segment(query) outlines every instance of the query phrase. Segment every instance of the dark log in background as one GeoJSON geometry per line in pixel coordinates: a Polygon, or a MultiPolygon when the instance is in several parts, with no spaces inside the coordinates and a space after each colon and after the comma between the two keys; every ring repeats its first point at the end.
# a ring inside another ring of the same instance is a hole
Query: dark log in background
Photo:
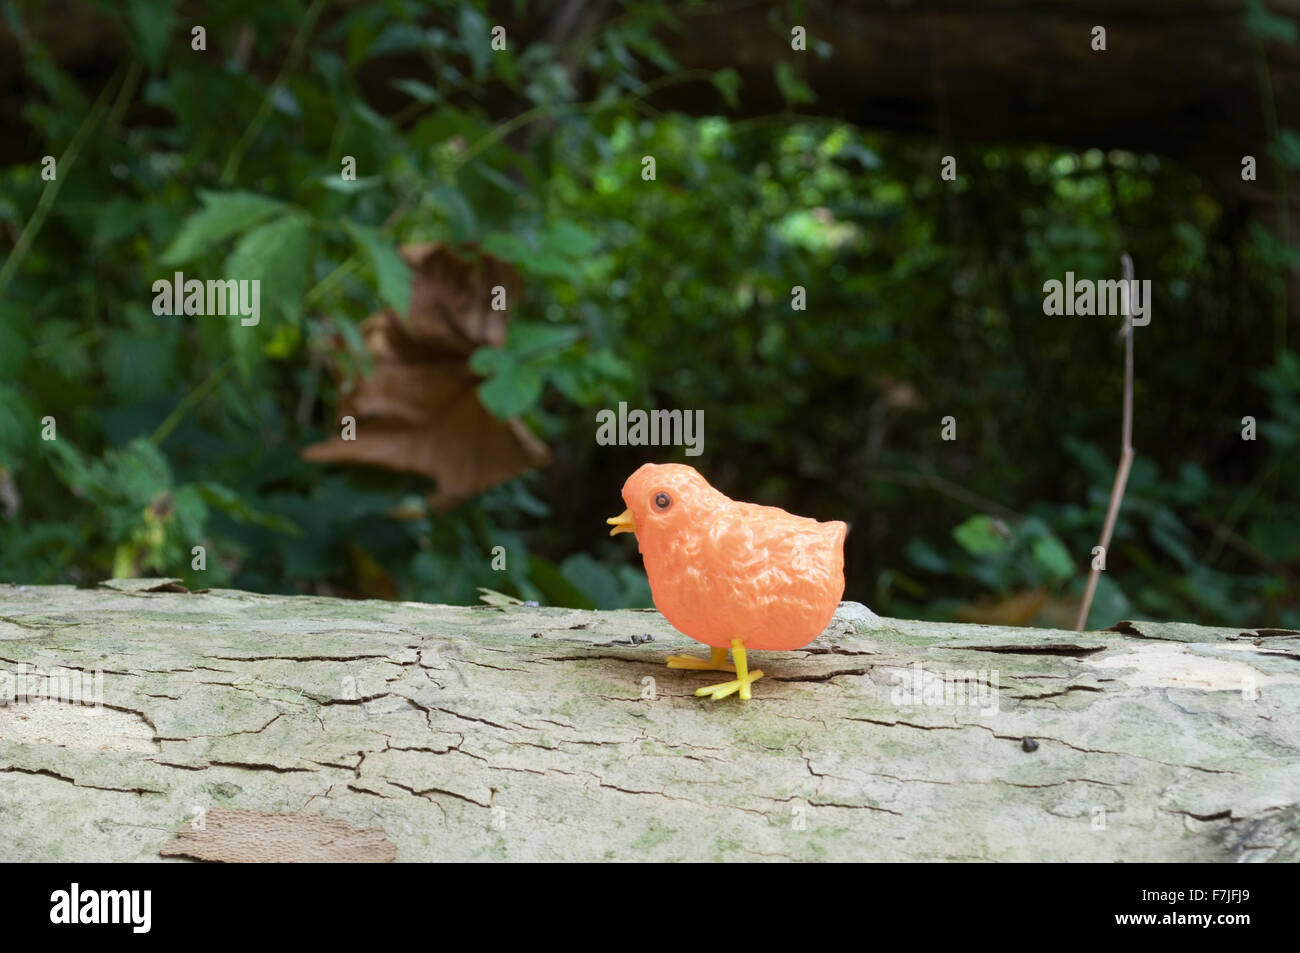
{"type": "MultiPolygon", "coordinates": [[[[803,20],[811,41],[831,42],[833,53],[824,59],[812,51],[799,62],[818,99],[806,112],[836,116],[862,126],[929,134],[954,140],[1006,140],[1147,151],[1199,165],[1261,151],[1266,134],[1257,73],[1257,46],[1243,26],[1241,0],[1050,0],[879,0],[872,2],[808,2],[803,20]],[[1096,24],[1107,28],[1107,51],[1093,52],[1089,32],[1096,24]]],[[[772,76],[772,64],[791,55],[784,7],[768,2],[713,3],[699,13],[677,3],[681,32],[664,30],[660,38],[684,69],[736,69],[742,77],[741,117],[780,112],[784,105],[772,76]]],[[[28,17],[32,32],[88,90],[96,90],[127,51],[127,43],[101,11],[85,1],[53,0],[28,17]]],[[[543,38],[560,45],[588,33],[619,11],[616,4],[575,0],[514,16],[511,3],[503,3],[494,22],[505,23],[514,42],[524,44],[543,38]]],[[[36,154],[18,115],[29,90],[16,40],[8,24],[0,24],[0,111],[4,161],[36,154]]],[[[1265,48],[1279,117],[1295,116],[1300,94],[1300,47],[1269,43],[1265,48]]],[[[367,64],[363,78],[377,106],[405,104],[386,82],[389,75],[428,75],[428,65],[417,58],[396,57],[367,64]]],[[[726,107],[710,83],[704,80],[657,92],[655,104],[695,114],[724,111],[726,107]]],[[[488,90],[482,101],[489,111],[508,116],[511,104],[502,90],[488,90]]],[[[1269,8],[1283,16],[1300,17],[1300,0],[1270,0],[1269,8]]],[[[201,4],[182,4],[182,22],[202,20],[201,4]]],[[[325,18],[338,17],[350,5],[343,1],[325,18]]]]}
{"type": "MultiPolygon", "coordinates": [[[[731,112],[708,79],[668,86],[650,97],[656,107],[696,114],[729,113],[744,118],[781,113],[786,107],[772,75],[775,62],[789,59],[817,97],[801,113],[836,117],[862,127],[931,136],[959,156],[961,146],[994,142],[1038,142],[1074,148],[1128,149],[1176,159],[1204,177],[1228,207],[1243,207],[1274,225],[1279,189],[1276,164],[1268,158],[1268,122],[1263,105],[1261,74],[1267,74],[1281,127],[1300,114],[1300,44],[1260,43],[1244,28],[1244,0],[870,0],[866,2],[807,2],[802,19],[811,49],[792,55],[785,5],[749,1],[703,5],[671,4],[681,28],[661,30],[660,40],[685,70],[736,69],[742,81],[739,109],[731,112]],[[1248,154],[1258,158],[1258,182],[1241,182],[1241,159],[1248,154]],[[1108,49],[1093,51],[1090,31],[1104,25],[1108,49]],[[829,41],[833,50],[824,58],[811,47],[829,41]]],[[[30,31],[92,96],[130,49],[114,23],[89,2],[53,0],[27,13],[30,31]]],[[[512,2],[491,4],[491,22],[506,24],[512,43],[550,42],[560,51],[590,35],[621,10],[611,0],[570,0],[537,6],[519,17],[512,2]]],[[[31,90],[11,26],[0,19],[0,162],[35,160],[47,150],[31,138],[20,114],[31,90]]],[[[368,61],[358,76],[373,107],[391,115],[409,100],[388,84],[394,76],[429,78],[430,66],[419,57],[406,55],[368,61]]],[[[482,89],[477,102],[496,118],[512,117],[527,107],[502,86],[482,89]]],[[[1300,0],[1269,0],[1267,7],[1277,15],[1300,18],[1300,0]]],[[[1300,234],[1300,186],[1289,189],[1291,234],[1300,234]]],[[[325,13],[318,37],[353,4],[340,0],[325,13]]],[[[182,3],[179,22],[202,22],[203,4],[182,3]]],[[[167,121],[137,103],[136,120],[167,121]]],[[[1290,294],[1291,311],[1300,316],[1300,293],[1290,294]]],[[[252,64],[271,75],[279,63],[252,64]]],[[[1291,283],[1300,292],[1298,268],[1291,283]]]]}

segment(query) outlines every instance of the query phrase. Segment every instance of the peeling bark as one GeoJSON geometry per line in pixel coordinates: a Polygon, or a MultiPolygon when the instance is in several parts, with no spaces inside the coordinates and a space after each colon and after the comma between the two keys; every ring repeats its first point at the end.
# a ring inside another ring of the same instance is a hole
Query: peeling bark
{"type": "Polygon", "coordinates": [[[718,679],[718,673],[668,670],[663,659],[672,652],[704,652],[653,612],[443,606],[238,593],[157,591],[154,579],[98,588],[0,586],[0,691],[12,694],[19,671],[102,673],[102,707],[24,699],[0,707],[0,860],[151,861],[196,817],[220,809],[322,817],[360,831],[381,828],[401,860],[671,860],[776,859],[1193,861],[1300,860],[1300,633],[1131,622],[1106,632],[1077,633],[882,619],[849,602],[814,644],[797,652],[760,653],[764,676],[749,703],[696,699],[694,689],[718,679]]]}

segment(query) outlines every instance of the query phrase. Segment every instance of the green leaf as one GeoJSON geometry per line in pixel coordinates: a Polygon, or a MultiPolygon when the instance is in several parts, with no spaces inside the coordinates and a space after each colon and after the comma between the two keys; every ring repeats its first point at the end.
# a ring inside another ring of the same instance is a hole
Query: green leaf
{"type": "Polygon", "coordinates": [[[1250,223],[1249,232],[1260,260],[1268,267],[1282,271],[1300,265],[1300,247],[1285,243],[1260,221],[1255,220],[1250,223]]]}
{"type": "Polygon", "coordinates": [[[1238,609],[1238,601],[1233,598],[1233,577],[1221,572],[1217,572],[1203,565],[1197,565],[1188,570],[1182,582],[1184,593],[1195,605],[1212,612],[1221,618],[1231,618],[1238,609]]]}
{"type": "Polygon", "coordinates": [[[155,72],[162,64],[168,45],[168,39],[174,25],[176,13],[174,0],[128,0],[128,13],[142,59],[155,72]]]}
{"type": "Polygon", "coordinates": [[[459,23],[459,35],[471,63],[475,80],[482,80],[490,58],[493,54],[490,44],[491,38],[487,23],[483,16],[475,7],[467,3],[460,6],[459,23]]]}
{"type": "Polygon", "coordinates": [[[446,217],[453,241],[462,242],[472,241],[477,237],[478,227],[477,219],[473,209],[459,190],[451,185],[445,184],[433,190],[432,196],[437,205],[442,209],[446,217]]]}
{"type": "Polygon", "coordinates": [[[574,222],[562,219],[552,223],[541,236],[543,252],[552,252],[572,258],[583,258],[593,253],[602,244],[596,235],[574,222]]]}
{"type": "Polygon", "coordinates": [[[717,71],[712,75],[711,80],[729,107],[733,109],[739,109],[739,89],[741,85],[741,79],[739,73],[734,68],[726,68],[717,71]]]}
{"type": "Polygon", "coordinates": [[[1196,563],[1196,556],[1192,549],[1193,537],[1171,509],[1160,505],[1153,512],[1149,521],[1149,527],[1153,541],[1159,548],[1172,557],[1186,570],[1196,563]]]}
{"type": "Polygon", "coordinates": [[[1295,446],[1298,441],[1296,432],[1289,426],[1273,421],[1261,421],[1258,425],[1258,431],[1262,434],[1272,443],[1283,449],[1289,449],[1295,446]]]}
{"type": "Polygon", "coordinates": [[[122,448],[114,448],[107,451],[102,460],[90,459],[64,437],[47,444],[51,463],[59,479],[77,494],[108,510],[110,518],[131,522],[137,519],[139,509],[171,485],[171,472],[165,456],[145,438],[137,438],[122,448]]]}
{"type": "Polygon", "coordinates": [[[248,233],[238,242],[225,264],[226,278],[260,281],[261,315],[265,320],[268,303],[279,307],[287,317],[297,320],[305,290],[309,260],[312,220],[304,214],[291,212],[248,233]]]}
{"type": "Polygon", "coordinates": [[[393,130],[389,119],[362,101],[356,101],[351,104],[352,111],[367,125],[382,135],[393,135],[393,130]]]}
{"type": "Polygon", "coordinates": [[[1055,535],[1049,534],[1036,537],[1031,544],[1031,554],[1035,562],[1048,576],[1052,582],[1058,583],[1070,577],[1075,572],[1075,565],[1067,549],[1055,535]]]}
{"type": "Polygon", "coordinates": [[[584,348],[574,348],[547,367],[548,380],[577,405],[588,406],[603,398],[607,398],[615,387],[622,388],[628,386],[634,378],[633,370],[624,362],[608,351],[590,351],[584,348]]]}
{"type": "Polygon", "coordinates": [[[582,333],[580,329],[572,326],[554,325],[528,321],[520,319],[510,323],[506,345],[507,349],[521,361],[529,359],[545,353],[567,347],[579,339],[582,333]]]}
{"type": "Polygon", "coordinates": [[[260,222],[285,207],[283,202],[256,193],[244,191],[216,192],[200,190],[198,194],[204,207],[187,218],[160,259],[160,263],[166,266],[173,266],[189,262],[231,236],[260,222]]]}
{"type": "Polygon", "coordinates": [[[160,450],[145,438],[137,438],[129,443],[124,450],[110,450],[105,454],[104,463],[109,469],[109,486],[130,503],[141,505],[148,503],[159,493],[169,489],[172,483],[171,467],[160,450]]]}
{"type": "Polygon", "coordinates": [[[413,79],[404,78],[391,81],[390,86],[409,95],[418,102],[427,103],[437,103],[443,99],[442,95],[434,88],[423,82],[413,79]]]}
{"type": "Polygon", "coordinates": [[[627,565],[618,566],[617,573],[622,590],[622,608],[654,608],[652,591],[647,576],[640,568],[627,565]]]}
{"type": "Polygon", "coordinates": [[[507,370],[513,367],[515,363],[514,357],[508,352],[500,348],[490,347],[483,347],[475,351],[468,360],[468,366],[470,370],[484,377],[489,377],[507,370]]]}
{"type": "Polygon", "coordinates": [[[544,380],[540,370],[528,364],[514,364],[491,377],[479,386],[477,392],[482,404],[493,416],[503,420],[517,416],[532,407],[541,396],[544,380]]]}
{"type": "Polygon", "coordinates": [[[1266,40],[1274,40],[1288,44],[1295,44],[1297,37],[1297,21],[1273,13],[1259,0],[1247,0],[1244,21],[1247,31],[1255,37],[1266,40]]]}
{"type": "Polygon", "coordinates": [[[920,538],[911,538],[905,548],[905,554],[911,563],[922,570],[934,573],[947,573],[950,569],[950,562],[929,544],[920,538]]]}
{"type": "Polygon", "coordinates": [[[586,553],[576,553],[565,559],[559,567],[562,575],[591,601],[598,609],[605,610],[616,609],[622,606],[622,597],[621,588],[615,575],[604,565],[586,553]]]}
{"type": "Polygon", "coordinates": [[[782,60],[777,62],[774,69],[774,77],[779,90],[788,105],[813,102],[816,98],[811,88],[798,77],[790,63],[782,60]]]}
{"type": "Polygon", "coordinates": [[[537,253],[525,240],[516,234],[503,232],[495,232],[488,235],[482,243],[482,251],[513,264],[522,264],[537,253]]]}
{"type": "Polygon", "coordinates": [[[345,47],[347,64],[353,70],[364,61],[380,32],[380,21],[372,17],[359,14],[353,17],[348,27],[345,47]]]}
{"type": "Polygon", "coordinates": [[[375,271],[380,296],[384,302],[402,316],[407,315],[410,309],[411,291],[411,271],[392,245],[377,228],[346,221],[345,227],[369,258],[375,271]]]}
{"type": "Polygon", "coordinates": [[[1003,521],[987,515],[976,515],[968,519],[953,529],[953,536],[962,547],[973,556],[983,556],[1006,552],[1013,546],[1012,534],[1003,521]]]}
{"type": "Polygon", "coordinates": [[[1276,141],[1272,144],[1271,149],[1274,156],[1281,164],[1290,169],[1300,169],[1300,133],[1288,128],[1279,130],[1276,141]]]}
{"type": "Polygon", "coordinates": [[[513,200],[517,200],[521,190],[520,184],[483,163],[475,163],[466,168],[466,172],[482,179],[505,192],[513,200]]]}
{"type": "Polygon", "coordinates": [[[232,489],[222,484],[210,481],[206,481],[193,485],[204,502],[240,523],[259,526],[281,533],[296,537],[303,536],[302,531],[297,525],[287,518],[259,510],[244,500],[232,489]]]}
{"type": "Polygon", "coordinates": [[[855,160],[862,168],[869,170],[876,170],[883,167],[885,161],[876,153],[854,138],[844,143],[835,155],[841,157],[855,160]]]}
{"type": "Polygon", "coordinates": [[[651,33],[628,33],[625,37],[627,46],[640,53],[666,73],[676,72],[679,68],[677,63],[668,50],[651,33]]]}
{"type": "Polygon", "coordinates": [[[407,53],[420,53],[428,50],[428,42],[424,32],[416,23],[400,22],[391,22],[385,26],[382,32],[366,53],[367,60],[407,53]]]}
{"type": "Polygon", "coordinates": [[[1200,502],[1209,494],[1211,487],[1211,482],[1209,477],[1201,467],[1191,462],[1185,462],[1180,469],[1177,491],[1179,501],[1188,504],[1195,504],[1200,502]]]}
{"type": "Polygon", "coordinates": [[[560,278],[571,282],[575,282],[581,279],[581,273],[572,260],[550,252],[543,252],[539,251],[518,262],[522,270],[529,274],[539,277],[560,278]]]}
{"type": "Polygon", "coordinates": [[[552,605],[583,609],[595,609],[595,604],[566,578],[555,565],[538,556],[530,556],[528,566],[529,579],[546,596],[546,601],[552,605]]]}
{"type": "Polygon", "coordinates": [[[1098,582],[1092,605],[1090,609],[1086,629],[1095,630],[1109,627],[1132,614],[1132,603],[1107,571],[1098,575],[1098,582]]]}

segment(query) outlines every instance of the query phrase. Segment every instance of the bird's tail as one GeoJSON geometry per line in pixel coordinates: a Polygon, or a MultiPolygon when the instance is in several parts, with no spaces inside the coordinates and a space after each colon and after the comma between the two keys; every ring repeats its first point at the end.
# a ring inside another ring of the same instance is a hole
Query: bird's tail
{"type": "Polygon", "coordinates": [[[849,526],[844,521],[831,521],[823,524],[826,528],[828,536],[836,548],[842,552],[843,546],[845,542],[849,526]]]}

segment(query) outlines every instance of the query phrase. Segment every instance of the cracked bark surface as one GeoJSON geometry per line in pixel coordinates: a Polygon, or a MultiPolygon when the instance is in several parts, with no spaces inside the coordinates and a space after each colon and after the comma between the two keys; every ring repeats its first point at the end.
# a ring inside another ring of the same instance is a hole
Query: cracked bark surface
{"type": "Polygon", "coordinates": [[[151,861],[198,812],[225,809],[316,815],[387,833],[400,860],[1098,860],[1297,861],[1300,853],[1300,632],[1132,622],[1106,632],[1080,633],[882,619],[851,602],[805,651],[756,654],[765,673],[750,703],[695,698],[719,673],[668,670],[663,661],[670,652],[705,652],[651,611],[592,612],[550,608],[459,607],[259,595],[236,591],[150,592],[160,581],[115,581],[97,589],[0,586],[0,675],[60,668],[103,672],[103,709],[41,700],[0,706],[0,861],[151,861]],[[973,704],[941,704],[944,675],[996,694],[973,704]],[[921,665],[921,703],[898,696],[921,665]]]}

